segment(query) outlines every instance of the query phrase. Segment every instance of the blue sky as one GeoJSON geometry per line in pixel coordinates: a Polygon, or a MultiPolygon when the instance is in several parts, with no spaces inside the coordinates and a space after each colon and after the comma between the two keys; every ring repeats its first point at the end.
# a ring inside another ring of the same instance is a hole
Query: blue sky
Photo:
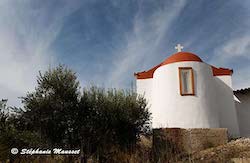
{"type": "Polygon", "coordinates": [[[92,84],[106,87],[129,88],[134,80],[133,73],[151,68],[175,52],[174,46],[180,42],[184,47],[184,51],[192,52],[200,56],[205,62],[220,67],[226,67],[234,69],[233,80],[234,89],[250,87],[250,14],[250,1],[246,0],[239,1],[234,0],[125,0],[44,0],[0,0],[0,70],[1,74],[0,83],[0,98],[8,98],[10,105],[20,105],[20,101],[17,97],[24,96],[26,92],[34,90],[36,83],[36,77],[39,70],[45,71],[49,66],[53,67],[61,63],[76,71],[83,88],[92,84]]]}

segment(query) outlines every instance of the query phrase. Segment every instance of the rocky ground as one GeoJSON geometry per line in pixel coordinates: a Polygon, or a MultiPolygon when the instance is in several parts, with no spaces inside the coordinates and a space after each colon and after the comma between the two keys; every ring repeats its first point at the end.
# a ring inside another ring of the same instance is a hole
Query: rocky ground
{"type": "Polygon", "coordinates": [[[211,148],[201,151],[192,154],[194,155],[190,156],[192,157],[186,158],[186,161],[197,162],[221,163],[225,162],[226,163],[230,162],[241,163],[250,163],[250,138],[242,138],[235,140],[228,143],[224,145],[216,146],[218,147],[211,148]]]}

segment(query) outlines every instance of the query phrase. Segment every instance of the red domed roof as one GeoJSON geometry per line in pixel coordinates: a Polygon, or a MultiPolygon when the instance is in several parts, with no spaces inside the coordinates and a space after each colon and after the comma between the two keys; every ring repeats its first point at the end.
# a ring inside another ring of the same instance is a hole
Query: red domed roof
{"type": "Polygon", "coordinates": [[[176,53],[167,58],[166,60],[161,63],[161,65],[164,65],[176,62],[188,61],[192,61],[203,62],[201,59],[201,58],[194,54],[189,52],[179,52],[177,53],[176,53]]]}
{"type": "MultiPolygon", "coordinates": [[[[203,62],[201,58],[194,54],[189,52],[179,52],[172,55],[165,60],[163,62],[147,71],[140,72],[133,74],[135,75],[137,79],[144,79],[153,78],[153,74],[155,70],[161,66],[168,64],[174,63],[177,62],[191,61],[198,62],[203,62]]],[[[211,65],[213,73],[214,76],[227,75],[232,75],[233,70],[222,68],[217,68],[211,65]]]]}

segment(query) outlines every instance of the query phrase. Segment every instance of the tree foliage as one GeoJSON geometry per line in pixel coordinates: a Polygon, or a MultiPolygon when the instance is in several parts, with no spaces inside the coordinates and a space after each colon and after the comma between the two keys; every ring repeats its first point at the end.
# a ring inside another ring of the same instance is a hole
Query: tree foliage
{"type": "Polygon", "coordinates": [[[85,151],[95,153],[97,156],[104,157],[104,159],[108,159],[109,155],[111,157],[119,150],[124,150],[131,149],[140,138],[140,134],[145,134],[149,132],[149,121],[150,115],[146,107],[146,103],[144,98],[138,97],[135,93],[126,91],[111,89],[107,91],[103,89],[95,87],[93,87],[84,90],[80,103],[79,122],[81,128],[79,130],[83,141],[85,151]]]}
{"type": "Polygon", "coordinates": [[[10,149],[14,147],[17,148],[23,148],[28,146],[39,145],[40,140],[39,139],[38,135],[34,132],[33,131],[21,130],[23,129],[18,127],[23,126],[22,124],[23,122],[20,117],[21,115],[21,109],[18,109],[14,107],[11,107],[7,106],[7,99],[5,102],[1,101],[0,104],[0,158],[2,159],[6,159],[11,157],[10,153],[10,149]]]}
{"type": "Polygon", "coordinates": [[[62,146],[70,146],[72,143],[72,132],[73,126],[75,119],[75,114],[77,110],[78,105],[80,96],[79,87],[79,83],[76,76],[74,72],[67,68],[60,65],[54,69],[50,69],[43,74],[40,71],[37,82],[39,84],[33,93],[28,93],[26,97],[23,98],[24,108],[26,110],[23,117],[28,125],[25,126],[27,130],[32,130],[38,132],[42,140],[47,140],[47,144],[50,146],[54,146],[58,145],[62,146]]]}
{"type": "MultiPolygon", "coordinates": [[[[39,72],[37,82],[37,86],[34,92],[29,93],[21,99],[25,107],[22,109],[15,109],[15,114],[6,118],[4,114],[0,114],[1,126],[8,123],[10,131],[5,130],[4,132],[9,134],[13,141],[12,144],[18,143],[13,140],[24,140],[20,143],[26,146],[33,145],[39,145],[39,147],[48,147],[52,148],[56,146],[63,148],[80,148],[86,158],[90,156],[94,156],[101,162],[101,160],[107,160],[119,150],[131,150],[139,139],[141,134],[146,134],[149,132],[150,116],[145,99],[130,91],[112,89],[106,90],[104,88],[90,87],[80,91],[80,85],[76,75],[73,71],[61,65],[53,69],[50,69],[44,73],[39,72]]],[[[8,138],[7,134],[4,138],[0,138],[2,140],[8,138]]],[[[3,133],[3,126],[0,131],[3,133]]]]}

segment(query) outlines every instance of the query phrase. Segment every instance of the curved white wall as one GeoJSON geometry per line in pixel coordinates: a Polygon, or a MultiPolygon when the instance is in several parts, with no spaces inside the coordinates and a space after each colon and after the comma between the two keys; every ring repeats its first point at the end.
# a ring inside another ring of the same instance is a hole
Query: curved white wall
{"type": "Polygon", "coordinates": [[[216,108],[214,101],[214,96],[216,92],[213,85],[213,76],[211,66],[201,62],[177,62],[160,67],[154,72],[153,83],[152,105],[153,127],[170,127],[193,128],[214,128],[219,127],[219,122],[218,111],[216,108]],[[193,67],[194,76],[195,96],[181,96],[179,88],[179,67],[193,67]]]}
{"type": "Polygon", "coordinates": [[[162,66],[155,70],[153,78],[149,79],[141,79],[137,80],[137,93],[144,94],[149,103],[150,109],[152,113],[153,123],[153,128],[166,127],[195,128],[228,128],[230,135],[239,136],[239,131],[236,112],[233,97],[233,92],[231,86],[231,76],[223,76],[217,77],[213,75],[211,66],[202,62],[188,61],[186,62],[178,62],[169,64],[162,66]],[[180,96],[179,77],[179,67],[193,67],[194,75],[195,96],[180,96]]]}

